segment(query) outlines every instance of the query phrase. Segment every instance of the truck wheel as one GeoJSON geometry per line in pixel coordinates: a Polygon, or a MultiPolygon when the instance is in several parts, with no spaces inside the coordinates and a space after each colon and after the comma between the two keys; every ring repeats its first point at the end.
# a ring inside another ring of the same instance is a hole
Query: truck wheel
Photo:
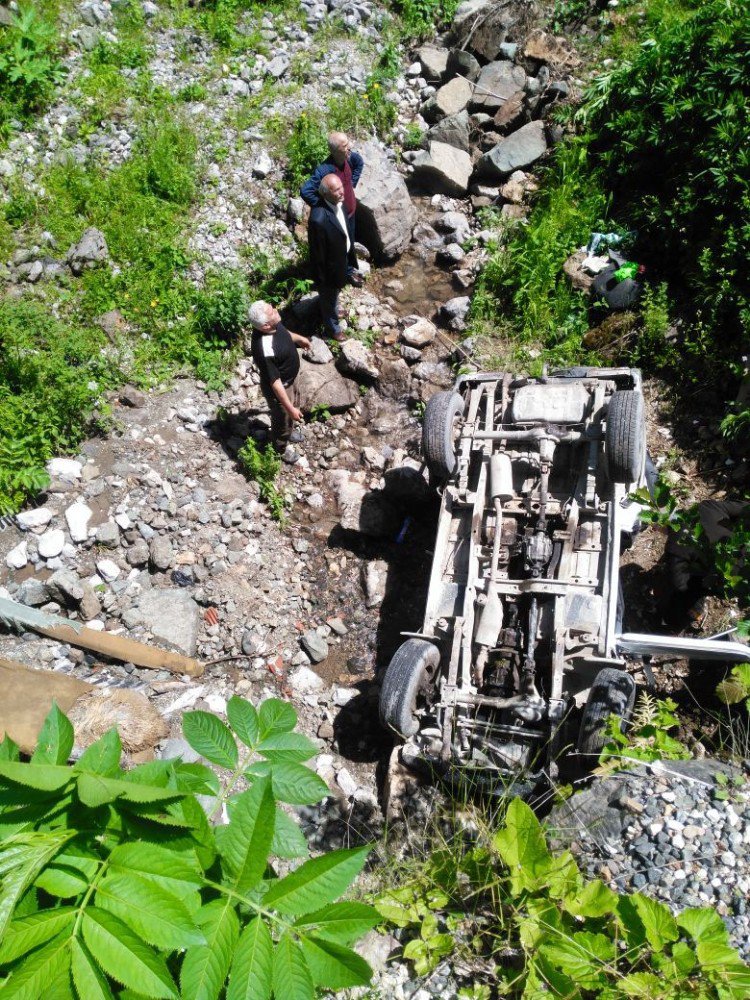
{"type": "Polygon", "coordinates": [[[418,698],[427,692],[439,664],[440,654],[438,647],[424,639],[410,638],[399,647],[387,668],[380,691],[379,708],[382,725],[405,738],[415,734],[420,726],[416,713],[418,698]]]}
{"type": "Polygon", "coordinates": [[[633,390],[621,390],[614,392],[610,400],[607,416],[605,442],[609,479],[615,483],[631,484],[637,482],[643,469],[645,454],[645,429],[643,396],[640,392],[633,390]]]}
{"type": "Polygon", "coordinates": [[[595,763],[604,745],[605,739],[604,729],[610,715],[618,715],[625,723],[631,715],[635,699],[635,683],[631,675],[617,668],[607,667],[599,671],[594,680],[583,713],[577,744],[578,753],[591,757],[591,763],[595,763]]]}
{"type": "Polygon", "coordinates": [[[423,454],[432,477],[441,480],[447,479],[455,469],[456,463],[455,440],[457,419],[464,411],[464,398],[457,392],[450,390],[437,393],[428,401],[424,415],[422,442],[423,454]]]}

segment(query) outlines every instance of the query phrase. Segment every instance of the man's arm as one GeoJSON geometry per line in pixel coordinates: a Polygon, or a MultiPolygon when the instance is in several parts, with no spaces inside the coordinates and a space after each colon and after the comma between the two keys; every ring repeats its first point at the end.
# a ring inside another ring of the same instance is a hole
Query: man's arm
{"type": "Polygon", "coordinates": [[[356,187],[362,173],[364,166],[364,161],[362,157],[359,153],[352,151],[349,157],[349,161],[352,172],[352,183],[353,187],[356,187]]]}
{"type": "Polygon", "coordinates": [[[326,164],[319,164],[308,179],[303,185],[300,190],[300,195],[305,202],[310,206],[314,208],[321,203],[319,192],[320,183],[325,175],[330,172],[330,167],[326,164]]]}
{"type": "Polygon", "coordinates": [[[300,410],[292,405],[285,388],[280,378],[278,378],[271,384],[271,388],[281,405],[294,422],[300,422],[302,419],[302,414],[300,410]]]}
{"type": "Polygon", "coordinates": [[[302,335],[289,331],[293,342],[296,346],[301,348],[306,349],[310,347],[310,340],[306,337],[302,335]]]}
{"type": "Polygon", "coordinates": [[[308,243],[311,267],[314,280],[320,284],[325,284],[326,275],[324,261],[325,261],[326,245],[325,235],[322,224],[316,220],[311,218],[308,230],[308,243]]]}

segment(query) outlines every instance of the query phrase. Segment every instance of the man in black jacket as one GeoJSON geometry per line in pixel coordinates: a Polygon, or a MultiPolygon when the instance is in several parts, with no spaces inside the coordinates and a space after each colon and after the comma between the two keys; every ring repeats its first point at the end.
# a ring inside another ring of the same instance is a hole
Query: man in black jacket
{"type": "Polygon", "coordinates": [[[302,420],[295,380],[299,372],[300,364],[297,347],[308,348],[311,344],[306,337],[289,331],[284,327],[277,309],[260,299],[251,305],[248,315],[253,328],[251,353],[259,371],[261,390],[270,410],[272,444],[287,464],[293,464],[300,459],[289,443],[301,440],[301,432],[293,430],[293,424],[302,420]]]}
{"type": "Polygon", "coordinates": [[[344,209],[344,185],[336,174],[331,173],[324,176],[319,187],[320,204],[311,211],[308,227],[308,240],[313,277],[318,290],[321,319],[327,336],[339,342],[345,340],[338,318],[338,302],[340,290],[346,285],[349,271],[357,268],[356,255],[344,209]]]}

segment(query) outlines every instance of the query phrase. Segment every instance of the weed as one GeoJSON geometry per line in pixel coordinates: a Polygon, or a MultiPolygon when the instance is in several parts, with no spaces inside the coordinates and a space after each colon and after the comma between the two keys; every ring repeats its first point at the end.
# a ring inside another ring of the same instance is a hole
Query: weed
{"type": "Polygon", "coordinates": [[[252,438],[248,438],[245,444],[239,452],[238,457],[247,476],[258,484],[261,499],[266,503],[273,518],[281,525],[285,524],[287,513],[287,500],[285,496],[276,486],[276,480],[281,468],[281,458],[270,444],[260,448],[252,438]]]}
{"type": "Polygon", "coordinates": [[[186,102],[197,102],[205,100],[208,95],[207,90],[201,83],[193,82],[181,88],[177,95],[178,100],[186,102]]]}
{"type": "Polygon", "coordinates": [[[207,273],[204,288],[196,293],[195,304],[195,321],[198,329],[207,341],[229,343],[237,338],[246,322],[249,303],[248,290],[244,277],[240,272],[228,269],[207,273]]]}
{"type": "Polygon", "coordinates": [[[437,26],[441,24],[449,24],[459,6],[460,0],[394,0],[392,5],[400,17],[404,31],[408,36],[420,38],[433,35],[437,26]]]}
{"type": "MultiPolygon", "coordinates": [[[[290,188],[296,193],[317,165],[328,157],[329,151],[325,127],[318,116],[303,111],[292,125],[285,148],[286,173],[290,188]]],[[[278,122],[276,127],[283,128],[282,123],[278,122]]]]}
{"type": "Polygon", "coordinates": [[[676,728],[680,724],[675,712],[677,705],[670,699],[658,700],[643,691],[635,708],[626,732],[622,732],[622,719],[611,715],[605,726],[606,741],[599,758],[599,766],[594,773],[605,776],[620,768],[629,766],[633,760],[648,762],[666,759],[687,759],[691,756],[686,746],[669,734],[669,730],[676,728]]]}
{"type": "Polygon", "coordinates": [[[58,30],[53,21],[47,19],[37,6],[32,3],[20,5],[17,13],[10,13],[10,24],[0,30],[0,126],[4,126],[14,114],[26,115],[39,109],[50,98],[55,86],[63,79],[63,69],[59,60],[60,46],[58,30]]]}
{"type": "Polygon", "coordinates": [[[421,148],[425,133],[423,129],[416,123],[412,122],[407,125],[402,144],[404,150],[416,150],[421,148]]]}
{"type": "Polygon", "coordinates": [[[315,404],[310,411],[310,416],[311,422],[319,423],[324,423],[330,419],[331,415],[330,409],[324,404],[315,404]]]}
{"type": "Polygon", "coordinates": [[[194,198],[196,187],[196,172],[197,142],[195,134],[186,123],[177,117],[147,124],[139,142],[139,149],[143,154],[143,162],[146,184],[149,190],[162,199],[183,206],[189,205],[194,198]]]}

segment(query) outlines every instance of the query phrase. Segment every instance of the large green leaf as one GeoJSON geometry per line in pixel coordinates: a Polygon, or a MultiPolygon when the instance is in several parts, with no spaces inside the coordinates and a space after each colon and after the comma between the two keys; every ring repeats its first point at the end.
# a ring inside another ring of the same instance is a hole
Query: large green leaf
{"type": "Polygon", "coordinates": [[[6,841],[0,846],[0,876],[2,880],[2,887],[0,891],[0,940],[2,940],[16,905],[38,876],[40,872],[75,834],[75,831],[59,831],[46,833],[23,834],[24,842],[6,841]]]}
{"type": "Polygon", "coordinates": [[[698,943],[713,941],[724,945],[728,944],[728,931],[723,921],[716,911],[706,908],[689,908],[682,911],[676,918],[677,924],[682,928],[698,943]]]}
{"type": "Polygon", "coordinates": [[[95,773],[79,773],[77,780],[77,789],[79,798],[84,805],[95,808],[119,799],[140,804],[163,803],[180,797],[182,793],[172,789],[143,785],[95,773]]]}
{"type": "Polygon", "coordinates": [[[232,770],[236,768],[238,760],[237,746],[231,732],[215,715],[202,711],[192,711],[184,714],[182,722],[185,739],[196,752],[218,766],[232,770]]]}
{"type": "Polygon", "coordinates": [[[297,724],[297,714],[294,708],[288,703],[274,698],[270,698],[261,703],[258,714],[260,730],[260,738],[264,740],[276,733],[290,732],[297,724]]]}
{"type": "Polygon", "coordinates": [[[175,788],[182,792],[199,795],[218,795],[220,791],[220,782],[217,775],[208,767],[197,762],[180,762],[173,764],[173,784],[175,788]]]}
{"type": "Polygon", "coordinates": [[[46,718],[39,735],[35,751],[31,758],[31,764],[43,764],[62,765],[66,763],[72,750],[74,742],[74,728],[68,719],[60,710],[54,701],[52,707],[46,718]]]}
{"type": "Polygon", "coordinates": [[[1,742],[0,740],[0,761],[18,761],[20,757],[20,749],[16,743],[6,734],[1,742]]]}
{"type": "Polygon", "coordinates": [[[355,952],[336,942],[313,936],[301,939],[301,946],[312,978],[315,984],[330,989],[339,989],[367,985],[370,981],[373,972],[367,962],[355,952]]]}
{"type": "Polygon", "coordinates": [[[309,738],[300,733],[294,732],[274,734],[263,740],[256,748],[258,752],[273,762],[304,762],[317,754],[318,748],[309,738]]]}
{"type": "Polygon", "coordinates": [[[235,695],[230,698],[227,704],[227,718],[233,730],[246,746],[252,749],[258,741],[260,731],[258,715],[255,709],[247,700],[235,695]]]}
{"type": "Polygon", "coordinates": [[[39,1000],[47,994],[50,983],[67,976],[70,963],[69,935],[61,934],[46,945],[33,953],[16,966],[7,980],[3,983],[0,995],[5,1000],[39,1000]]]}
{"type": "Polygon", "coordinates": [[[274,833],[276,807],[269,779],[258,779],[252,787],[239,796],[234,806],[228,827],[222,839],[221,849],[223,857],[232,876],[231,880],[235,891],[246,893],[257,885],[265,870],[274,833]]]}
{"type": "Polygon", "coordinates": [[[582,889],[575,891],[565,896],[563,903],[565,910],[575,916],[597,918],[615,912],[617,900],[617,895],[601,881],[596,879],[585,884],[582,889]]]}
{"type": "Polygon", "coordinates": [[[108,982],[84,944],[74,937],[71,941],[71,963],[73,980],[80,1000],[115,1000],[108,982]]]}
{"type": "Polygon", "coordinates": [[[285,858],[292,858],[303,857],[309,853],[309,847],[306,839],[295,820],[291,817],[281,808],[277,806],[276,810],[274,835],[270,850],[273,855],[285,858]]]}
{"type": "Polygon", "coordinates": [[[346,945],[356,940],[381,922],[382,918],[375,908],[365,904],[356,902],[337,902],[295,920],[295,925],[303,934],[312,931],[319,938],[324,938],[346,945]]]}
{"type": "Polygon", "coordinates": [[[507,811],[504,828],[496,833],[493,838],[493,846],[498,850],[510,873],[512,891],[515,895],[526,889],[534,890],[538,888],[549,870],[551,859],[540,823],[529,806],[517,797],[510,804],[507,811]]]}
{"type": "Polygon", "coordinates": [[[71,768],[59,765],[41,765],[11,761],[0,761],[0,778],[30,788],[42,791],[57,791],[65,787],[75,776],[71,768]]]}
{"type": "Polygon", "coordinates": [[[262,903],[284,914],[298,916],[310,913],[334,901],[353,881],[362,868],[369,852],[369,847],[337,850],[307,861],[286,877],[272,884],[262,903]]]}
{"type": "Polygon", "coordinates": [[[665,904],[635,892],[631,897],[642,922],[648,943],[654,951],[662,951],[666,944],[675,941],[679,938],[679,930],[676,922],[669,908],[665,904]]]}
{"type": "Polygon", "coordinates": [[[256,917],[246,926],[241,935],[236,949],[230,972],[226,1000],[268,1000],[271,994],[273,979],[273,942],[269,931],[262,918],[256,917]]]}
{"type": "Polygon", "coordinates": [[[226,899],[219,899],[205,905],[196,919],[205,936],[206,944],[189,948],[185,955],[180,974],[181,1000],[217,1000],[228,974],[239,936],[239,920],[232,905],[226,899]]]}
{"type": "Polygon", "coordinates": [[[271,774],[274,795],[278,800],[291,804],[312,804],[318,802],[330,794],[330,790],[322,778],[309,768],[302,764],[282,762],[278,764],[274,763],[272,767],[271,774]]]}
{"type": "Polygon", "coordinates": [[[199,931],[185,905],[177,898],[153,881],[149,881],[132,872],[126,875],[120,874],[107,875],[99,884],[96,893],[96,904],[117,916],[146,942],[162,950],[179,950],[193,945],[206,943],[203,934],[199,931]]]}
{"type": "Polygon", "coordinates": [[[163,959],[135,935],[128,926],[112,914],[95,906],[88,906],[84,913],[82,923],[84,941],[99,966],[111,977],[125,986],[155,1000],[170,1000],[179,997],[176,988],[163,959]]]}
{"type": "Polygon", "coordinates": [[[750,993],[750,968],[742,962],[737,952],[732,948],[710,939],[696,945],[697,958],[703,972],[707,974],[711,981],[722,987],[717,993],[723,1000],[746,1000],[750,993]]]}
{"type": "Polygon", "coordinates": [[[93,773],[110,776],[118,773],[122,749],[120,738],[116,728],[111,728],[101,738],[85,750],[74,767],[76,771],[93,773]]]}
{"type": "Polygon", "coordinates": [[[293,941],[289,934],[285,933],[281,937],[274,950],[273,961],[273,979],[274,997],[280,1000],[313,1000],[314,994],[314,985],[303,952],[297,943],[293,941]]]}
{"type": "Polygon", "coordinates": [[[109,856],[110,870],[116,873],[128,875],[134,873],[157,884],[179,899],[185,899],[194,895],[202,880],[200,869],[194,853],[186,851],[179,854],[162,846],[145,842],[129,842],[116,847],[109,856]]]}
{"type": "Polygon", "coordinates": [[[616,947],[613,941],[604,935],[585,932],[580,932],[571,936],[561,935],[545,941],[540,948],[540,954],[562,973],[571,978],[579,988],[595,990],[606,984],[606,968],[613,963],[616,955],[616,947]]]}
{"type": "Polygon", "coordinates": [[[47,909],[13,921],[8,926],[0,946],[0,964],[5,964],[15,960],[41,944],[52,939],[73,923],[77,911],[72,907],[67,906],[54,909],[47,909]]]}
{"type": "Polygon", "coordinates": [[[89,852],[84,850],[74,843],[69,845],[57,854],[52,862],[45,867],[34,883],[46,892],[61,898],[70,898],[85,892],[100,867],[100,861],[89,852]]]}

